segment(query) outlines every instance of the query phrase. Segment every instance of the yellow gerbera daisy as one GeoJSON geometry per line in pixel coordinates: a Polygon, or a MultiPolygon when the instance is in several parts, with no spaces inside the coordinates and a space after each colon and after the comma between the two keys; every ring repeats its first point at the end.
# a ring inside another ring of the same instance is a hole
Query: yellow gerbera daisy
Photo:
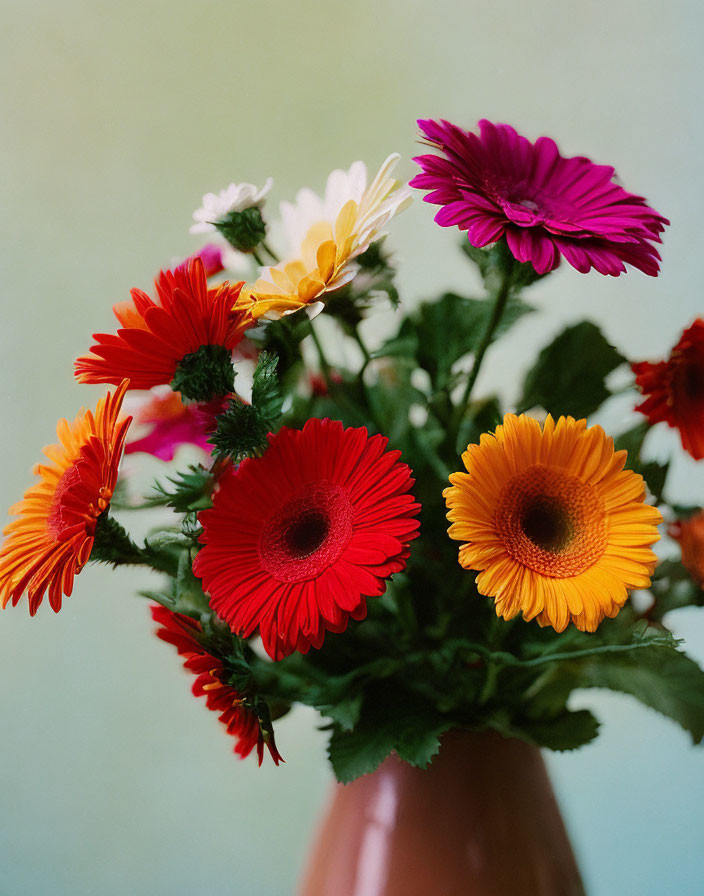
{"type": "Polygon", "coordinates": [[[288,259],[276,266],[264,269],[254,285],[243,290],[243,300],[251,303],[253,317],[275,319],[304,307],[312,318],[324,308],[323,294],[347,284],[355,275],[357,270],[354,260],[368,248],[370,244],[384,236],[383,229],[391,217],[407,206],[411,200],[409,188],[401,186],[389,175],[399,158],[399,154],[392,154],[386,160],[371,184],[367,188],[367,171],[363,162],[355,162],[347,172],[338,170],[329,175],[324,199],[309,190],[300,190],[295,204],[281,203],[282,221],[290,246],[288,259]]]}
{"type": "Polygon", "coordinates": [[[598,425],[586,429],[586,421],[561,416],[556,423],[549,414],[542,429],[537,420],[508,413],[494,434],[482,434],[479,445],[469,445],[462,458],[467,471],[450,475],[451,487],[445,489],[451,538],[464,542],[459,551],[459,562],[464,568],[478,570],[477,587],[481,594],[495,598],[496,614],[508,620],[522,611],[524,618],[563,631],[571,620],[581,631],[594,631],[605,616],[614,617],[625,603],[630,588],[647,588],[657,559],[650,547],[659,537],[656,526],[663,520],[657,509],[644,503],[645,491],[642,476],[624,468],[626,451],[615,452],[613,442],[598,425]]]}

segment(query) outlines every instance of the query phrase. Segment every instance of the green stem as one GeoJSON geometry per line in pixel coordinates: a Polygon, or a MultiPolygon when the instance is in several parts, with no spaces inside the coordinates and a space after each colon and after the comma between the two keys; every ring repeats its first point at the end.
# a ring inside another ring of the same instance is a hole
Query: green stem
{"type": "Polygon", "coordinates": [[[510,292],[512,283],[512,272],[504,270],[502,274],[500,283],[493,295],[494,305],[491,317],[476,353],[471,371],[469,375],[462,400],[459,406],[463,417],[469,402],[472,391],[479,374],[484,356],[493,339],[495,331],[502,318],[510,292]]]}
{"type": "Polygon", "coordinates": [[[265,267],[267,266],[265,262],[255,246],[251,251],[252,256],[260,267],[265,267]]]}
{"type": "Polygon", "coordinates": [[[355,326],[352,331],[352,335],[363,355],[363,364],[358,374],[358,379],[362,379],[368,365],[372,360],[371,355],[364,342],[362,339],[357,327],[355,326]]]}
{"type": "Polygon", "coordinates": [[[330,375],[331,367],[325,355],[323,347],[318,335],[314,328],[312,321],[309,321],[310,333],[317,350],[321,371],[326,382],[327,387],[329,388],[331,384],[331,379],[330,375]]]}
{"type": "Polygon", "coordinates": [[[488,660],[486,668],[486,675],[483,687],[479,697],[479,705],[485,705],[495,693],[499,669],[499,665],[491,660],[488,660]]]}
{"type": "Polygon", "coordinates": [[[122,525],[105,511],[97,520],[94,543],[90,558],[93,561],[110,563],[114,566],[123,565],[143,565],[155,570],[175,576],[177,571],[177,560],[171,555],[146,546],[141,548],[133,542],[122,525]]]}
{"type": "Polygon", "coordinates": [[[262,241],[261,244],[262,247],[267,253],[271,258],[276,265],[280,260],[276,253],[272,250],[266,241],[262,241]]]}

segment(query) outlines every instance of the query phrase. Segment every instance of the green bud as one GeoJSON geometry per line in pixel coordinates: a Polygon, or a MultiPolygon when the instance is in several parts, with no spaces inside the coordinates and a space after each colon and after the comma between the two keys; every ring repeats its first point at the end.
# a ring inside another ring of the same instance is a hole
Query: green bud
{"type": "Polygon", "coordinates": [[[235,249],[245,253],[252,252],[264,240],[266,233],[266,227],[259,207],[254,206],[243,210],[230,212],[226,217],[213,224],[216,228],[235,249]]]}
{"type": "Polygon", "coordinates": [[[234,370],[231,358],[231,352],[223,345],[202,345],[195,351],[184,356],[178,364],[175,375],[171,383],[171,388],[181,393],[184,398],[188,400],[206,402],[231,393],[234,389],[234,370]]]}

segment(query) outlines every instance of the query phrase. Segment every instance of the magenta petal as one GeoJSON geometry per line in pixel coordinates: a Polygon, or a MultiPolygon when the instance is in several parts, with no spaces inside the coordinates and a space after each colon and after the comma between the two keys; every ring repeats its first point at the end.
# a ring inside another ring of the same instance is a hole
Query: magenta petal
{"type": "Polygon", "coordinates": [[[423,171],[411,180],[412,186],[429,191],[424,200],[442,206],[435,219],[442,226],[454,226],[467,231],[470,243],[479,247],[499,239],[505,231],[510,250],[520,262],[530,262],[540,274],[557,268],[562,254],[580,273],[593,269],[605,275],[618,276],[629,264],[654,277],[659,271],[659,256],[653,244],[661,241],[660,235],[670,222],[648,205],[642,196],[629,193],[614,181],[614,169],[607,165],[596,165],[584,156],[562,157],[554,140],[543,136],[533,144],[507,124],[496,124],[484,119],[479,122],[479,134],[468,132],[447,121],[426,119],[418,122],[421,132],[440,154],[424,154],[414,160],[423,171]]]}

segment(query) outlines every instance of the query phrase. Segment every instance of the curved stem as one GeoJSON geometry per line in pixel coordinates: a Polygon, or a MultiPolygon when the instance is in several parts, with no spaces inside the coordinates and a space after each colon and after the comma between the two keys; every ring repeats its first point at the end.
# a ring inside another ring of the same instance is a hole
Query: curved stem
{"type": "Polygon", "coordinates": [[[503,315],[511,289],[512,278],[510,272],[504,271],[499,285],[494,295],[494,303],[493,312],[475,356],[472,368],[469,375],[462,400],[459,406],[463,415],[469,402],[472,390],[478,377],[484,356],[493,339],[495,331],[503,315]]]}
{"type": "Polygon", "coordinates": [[[273,251],[265,240],[263,240],[260,245],[268,254],[271,258],[275,264],[278,264],[280,260],[276,253],[273,251]]]}
{"type": "Polygon", "coordinates": [[[327,386],[329,388],[331,383],[330,374],[331,369],[324,352],[322,344],[317,333],[314,328],[312,321],[309,320],[310,334],[316,347],[318,354],[321,370],[327,386]]]}
{"type": "Polygon", "coordinates": [[[362,380],[367,367],[372,360],[371,355],[364,342],[362,339],[357,327],[355,326],[352,332],[352,336],[362,352],[363,358],[363,363],[357,377],[362,380]]]}

